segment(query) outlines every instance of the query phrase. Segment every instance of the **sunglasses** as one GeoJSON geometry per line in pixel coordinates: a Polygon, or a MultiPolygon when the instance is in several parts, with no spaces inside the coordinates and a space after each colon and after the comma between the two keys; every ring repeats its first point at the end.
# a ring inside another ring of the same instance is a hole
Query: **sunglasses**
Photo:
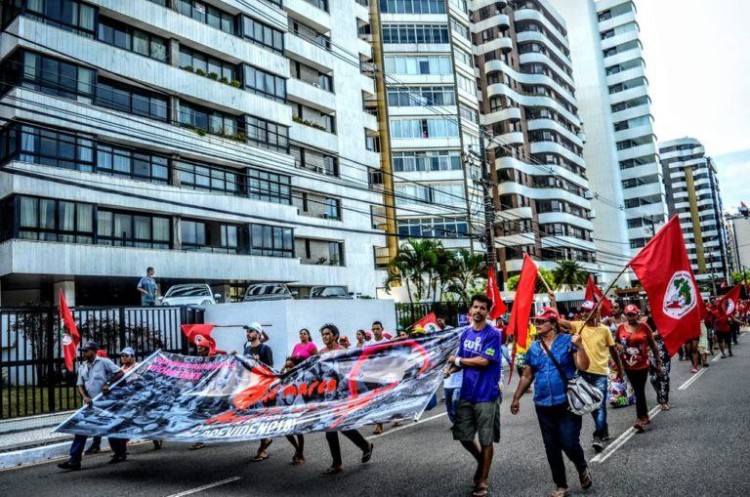
{"type": "Polygon", "coordinates": [[[538,324],[542,324],[546,323],[555,324],[556,322],[556,320],[552,319],[538,319],[537,322],[538,324]]]}

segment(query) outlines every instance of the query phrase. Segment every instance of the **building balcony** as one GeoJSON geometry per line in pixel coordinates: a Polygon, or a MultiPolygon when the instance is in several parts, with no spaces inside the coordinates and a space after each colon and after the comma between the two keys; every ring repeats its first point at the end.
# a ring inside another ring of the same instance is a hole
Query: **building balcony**
{"type": "Polygon", "coordinates": [[[283,0],[283,6],[290,18],[299,20],[318,31],[324,33],[331,31],[332,24],[331,21],[331,16],[329,13],[308,0],[283,0]]]}
{"type": "Polygon", "coordinates": [[[317,44],[290,33],[285,38],[285,51],[289,54],[290,58],[302,61],[306,64],[325,73],[329,73],[333,68],[334,55],[325,48],[317,44]]]}
{"type": "Polygon", "coordinates": [[[289,131],[289,138],[296,143],[333,153],[338,153],[338,135],[301,123],[295,122],[289,131]]]}
{"type": "Polygon", "coordinates": [[[512,52],[513,48],[513,39],[506,37],[497,37],[497,38],[490,40],[486,42],[482,43],[474,48],[475,55],[480,55],[489,52],[494,51],[499,49],[504,53],[512,52]]]}
{"type": "Polygon", "coordinates": [[[522,118],[521,109],[516,107],[510,107],[508,108],[481,115],[480,118],[482,124],[485,125],[508,121],[509,122],[519,122],[522,118]]]}
{"type": "Polygon", "coordinates": [[[481,32],[494,27],[498,27],[502,31],[507,30],[510,26],[510,19],[508,15],[502,14],[500,13],[471,24],[471,31],[474,33],[481,33],[481,32]]]}
{"type": "Polygon", "coordinates": [[[301,80],[292,78],[288,80],[286,84],[288,96],[288,100],[301,103],[324,113],[330,113],[336,111],[336,98],[335,94],[323,89],[318,85],[314,83],[311,84],[301,80]]]}

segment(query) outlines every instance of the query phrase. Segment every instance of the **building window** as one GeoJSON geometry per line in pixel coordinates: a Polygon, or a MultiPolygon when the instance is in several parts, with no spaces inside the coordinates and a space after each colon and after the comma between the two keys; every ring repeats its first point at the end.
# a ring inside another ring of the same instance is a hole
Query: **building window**
{"type": "Polygon", "coordinates": [[[179,13],[192,18],[198,21],[230,34],[235,34],[235,17],[232,15],[206,3],[196,0],[174,0],[176,9],[179,13]]]}
{"type": "Polygon", "coordinates": [[[97,172],[101,174],[126,177],[160,183],[167,184],[169,180],[169,169],[167,157],[138,152],[124,148],[101,144],[97,144],[97,172]]]}
{"type": "Polygon", "coordinates": [[[451,31],[454,33],[459,35],[468,40],[471,40],[471,37],[469,27],[460,23],[457,19],[451,17],[450,19],[451,31]]]}
{"type": "Polygon", "coordinates": [[[464,105],[460,105],[459,108],[460,116],[464,119],[475,124],[479,124],[479,117],[477,111],[469,108],[464,105]]]}
{"type": "Polygon", "coordinates": [[[95,71],[32,52],[21,50],[5,60],[0,67],[3,93],[12,87],[20,85],[25,88],[30,88],[43,93],[77,100],[90,104],[94,91],[95,71]]]}
{"type": "Polygon", "coordinates": [[[288,22],[288,26],[289,32],[313,44],[330,51],[331,47],[330,37],[317,31],[313,28],[289,17],[288,22]]]}
{"type": "Polygon", "coordinates": [[[286,98],[286,79],[272,74],[249,65],[244,65],[244,86],[246,90],[259,94],[267,96],[273,99],[284,101],[286,98]]]}
{"type": "Polygon", "coordinates": [[[427,87],[388,88],[388,105],[397,107],[404,106],[436,106],[455,105],[455,94],[454,87],[450,86],[445,86],[427,87]]]}
{"type": "Polygon", "coordinates": [[[195,220],[182,219],[180,222],[182,249],[190,251],[202,251],[224,253],[239,253],[239,226],[235,225],[216,222],[194,221],[195,220]]]}
{"type": "Polygon", "coordinates": [[[246,16],[242,16],[243,36],[254,43],[268,48],[279,53],[283,53],[284,49],[284,45],[283,32],[246,16]]]}
{"type": "Polygon", "coordinates": [[[94,206],[89,204],[50,199],[23,196],[16,198],[16,205],[19,213],[17,233],[18,238],[36,240],[75,243],[93,243],[94,237],[94,206]]]}
{"type": "Polygon", "coordinates": [[[100,16],[98,30],[98,40],[107,44],[112,45],[125,50],[137,53],[156,60],[167,62],[168,58],[168,42],[163,38],[151,34],[118,21],[102,17],[100,16]]]}
{"type": "Polygon", "coordinates": [[[174,166],[178,174],[180,181],[180,186],[189,189],[215,192],[236,195],[240,195],[240,179],[239,174],[231,170],[210,166],[180,161],[175,161],[174,166]]]}
{"type": "Polygon", "coordinates": [[[13,145],[13,153],[9,155],[9,159],[17,158],[21,161],[88,172],[92,172],[94,157],[93,139],[76,135],[38,128],[26,125],[12,127],[6,130],[9,146],[13,145]]]}
{"type": "Polygon", "coordinates": [[[100,209],[97,213],[97,244],[104,245],[161,249],[171,249],[171,219],[168,217],[137,214],[100,209]]]}
{"type": "Polygon", "coordinates": [[[264,256],[290,258],[294,257],[293,229],[286,228],[275,226],[256,224],[250,224],[250,254],[264,256]]]}
{"type": "Polygon", "coordinates": [[[390,123],[391,137],[394,139],[410,139],[433,138],[454,138],[459,136],[458,127],[456,121],[444,119],[393,119],[390,123]]]}
{"type": "Polygon", "coordinates": [[[324,217],[330,219],[334,219],[338,220],[341,218],[340,205],[340,200],[335,198],[326,197],[324,201],[324,205],[325,209],[324,217]]]}
{"type": "Polygon", "coordinates": [[[289,176],[249,168],[246,170],[247,180],[247,194],[248,198],[269,202],[287,205],[292,205],[291,180],[289,176]]]}
{"type": "Polygon", "coordinates": [[[441,74],[448,75],[453,73],[451,58],[448,56],[385,56],[385,63],[386,72],[392,74],[405,74],[409,75],[426,74],[441,74]]]}
{"type": "Polygon", "coordinates": [[[436,171],[461,170],[461,160],[459,151],[438,150],[438,151],[419,152],[415,151],[411,152],[394,152],[393,155],[394,168],[396,172],[417,172],[436,171]]]}
{"type": "Polygon", "coordinates": [[[385,13],[410,14],[442,14],[446,13],[446,4],[445,0],[380,0],[380,12],[385,13]]]}
{"type": "Polygon", "coordinates": [[[344,266],[344,258],[343,243],[339,242],[331,241],[333,242],[328,242],[329,264],[333,266],[344,266]]]}
{"type": "Polygon", "coordinates": [[[97,84],[95,104],[101,106],[120,111],[166,122],[168,121],[169,107],[168,98],[129,84],[117,82],[100,77],[97,84]]]}
{"type": "Polygon", "coordinates": [[[180,46],[180,57],[179,64],[181,68],[197,72],[200,75],[205,75],[215,79],[221,80],[222,82],[229,83],[237,79],[237,66],[231,63],[209,56],[197,51],[180,46]]]}
{"type": "Polygon", "coordinates": [[[268,148],[288,152],[289,148],[288,135],[288,127],[258,118],[251,116],[247,116],[247,136],[248,142],[257,146],[264,148],[268,148]]]}
{"type": "Polygon", "coordinates": [[[333,156],[322,153],[314,150],[296,147],[292,147],[291,153],[295,160],[297,166],[304,169],[311,170],[329,176],[339,176],[339,171],[338,158],[333,156]]]}
{"type": "Polygon", "coordinates": [[[401,238],[419,237],[436,238],[466,238],[468,233],[468,224],[465,218],[457,217],[437,217],[435,218],[420,218],[399,220],[398,225],[398,231],[401,238]]]}
{"type": "MultiPolygon", "coordinates": [[[[26,12],[34,17],[41,18],[44,22],[76,33],[87,37],[94,38],[95,34],[96,17],[97,9],[87,4],[74,0],[26,0],[25,3],[26,12]]],[[[5,9],[8,2],[3,2],[3,11],[5,9]]]]}
{"type": "Polygon", "coordinates": [[[390,44],[411,44],[418,43],[422,44],[427,43],[446,44],[450,43],[450,39],[448,31],[448,26],[443,24],[430,25],[418,24],[387,24],[382,26],[383,38],[383,43],[390,44]]]}
{"type": "Polygon", "coordinates": [[[179,121],[180,125],[204,131],[216,135],[234,137],[241,131],[242,120],[235,116],[223,113],[222,112],[181,101],[179,104],[179,121]]]}

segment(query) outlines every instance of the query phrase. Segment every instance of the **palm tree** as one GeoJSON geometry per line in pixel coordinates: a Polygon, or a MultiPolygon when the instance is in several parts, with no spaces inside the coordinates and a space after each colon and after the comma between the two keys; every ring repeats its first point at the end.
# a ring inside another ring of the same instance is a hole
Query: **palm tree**
{"type": "Polygon", "coordinates": [[[402,281],[406,284],[410,302],[413,302],[412,295],[418,300],[432,297],[431,290],[434,288],[440,252],[443,248],[441,243],[430,240],[409,239],[406,243],[400,246],[395,257],[389,264],[389,274],[385,281],[386,290],[390,291],[392,284],[402,281]]]}
{"type": "Polygon", "coordinates": [[[562,260],[557,262],[557,267],[552,270],[557,287],[561,290],[565,289],[572,290],[579,289],[585,286],[587,280],[588,274],[577,261],[567,260],[562,260]]]}
{"type": "MultiPolygon", "coordinates": [[[[539,267],[538,270],[544,279],[551,288],[556,288],[556,277],[553,271],[552,271],[539,267]]],[[[516,291],[520,277],[520,275],[516,275],[507,279],[505,284],[508,291],[516,291]]],[[[546,287],[541,279],[537,278],[535,293],[546,293],[547,291],[546,287]]]]}
{"type": "Polygon", "coordinates": [[[443,290],[448,293],[453,293],[458,295],[460,301],[468,304],[471,294],[475,291],[475,287],[478,279],[486,275],[486,263],[484,254],[473,254],[467,249],[461,248],[451,252],[452,256],[450,260],[450,264],[444,269],[443,284],[443,290]]]}

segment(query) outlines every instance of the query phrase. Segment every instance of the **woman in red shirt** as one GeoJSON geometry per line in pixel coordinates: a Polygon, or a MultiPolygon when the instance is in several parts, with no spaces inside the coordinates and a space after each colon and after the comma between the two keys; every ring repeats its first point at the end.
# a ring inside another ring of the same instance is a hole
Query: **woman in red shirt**
{"type": "Polygon", "coordinates": [[[615,335],[616,346],[620,354],[625,372],[634,390],[636,401],[636,407],[637,419],[633,426],[637,431],[642,432],[645,426],[650,423],[645,395],[645,387],[649,371],[649,356],[648,349],[650,348],[657,362],[656,369],[661,375],[663,366],[651,328],[645,323],[639,321],[640,308],[631,304],[626,306],[624,312],[627,322],[619,325],[615,335]]]}

